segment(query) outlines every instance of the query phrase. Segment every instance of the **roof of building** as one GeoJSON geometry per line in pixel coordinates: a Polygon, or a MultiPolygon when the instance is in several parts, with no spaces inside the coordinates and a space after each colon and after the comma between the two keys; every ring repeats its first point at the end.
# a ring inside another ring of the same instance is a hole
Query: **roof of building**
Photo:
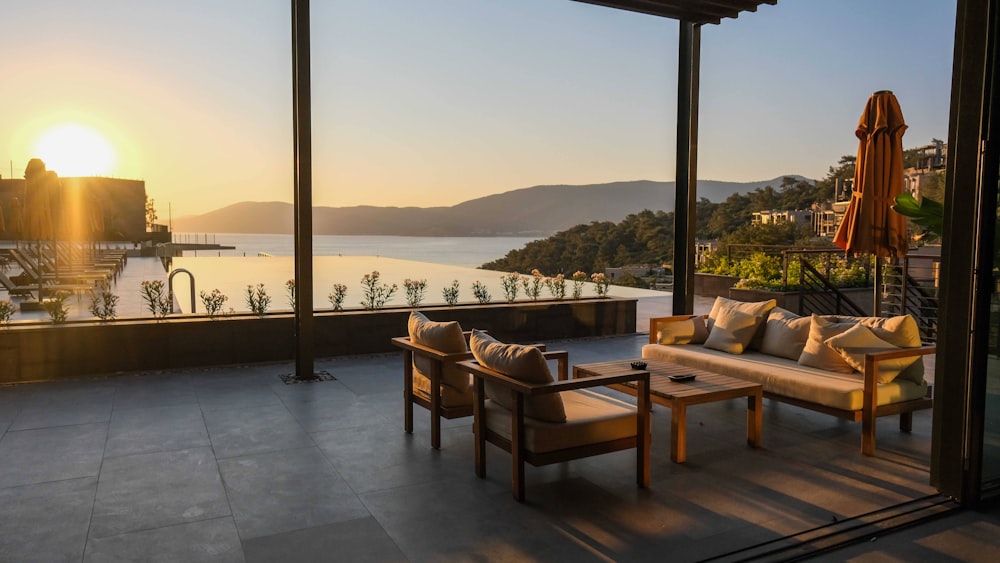
{"type": "Polygon", "coordinates": [[[754,12],[760,4],[776,5],[777,0],[576,0],[576,1],[664,17],[700,24],[719,24],[723,18],[737,18],[741,12],[746,11],[754,12]]]}

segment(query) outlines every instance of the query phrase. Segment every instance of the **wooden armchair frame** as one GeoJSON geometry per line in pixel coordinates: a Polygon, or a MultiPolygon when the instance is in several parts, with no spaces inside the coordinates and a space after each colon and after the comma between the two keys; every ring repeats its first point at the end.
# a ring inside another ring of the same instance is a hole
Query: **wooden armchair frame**
{"type": "Polygon", "coordinates": [[[637,449],[636,480],[639,488],[648,488],[650,472],[650,425],[651,409],[648,371],[635,370],[622,375],[589,377],[584,379],[568,379],[568,353],[563,351],[542,352],[547,360],[558,360],[559,368],[558,381],[544,384],[530,384],[517,380],[485,367],[474,360],[462,361],[458,363],[474,375],[474,396],[475,472],[482,479],[486,474],[485,450],[487,441],[510,453],[512,458],[512,495],[517,500],[523,503],[525,496],[524,462],[539,466],[633,448],[637,449]],[[638,381],[637,400],[637,425],[635,437],[596,443],[536,454],[525,448],[525,428],[524,397],[623,383],[630,381],[638,381]],[[511,440],[485,426],[485,394],[484,383],[486,379],[509,389],[511,394],[511,440]]]}
{"type": "MultiPolygon", "coordinates": [[[[391,340],[394,345],[403,349],[404,397],[404,431],[411,434],[413,430],[413,405],[417,404],[431,412],[431,444],[434,449],[440,449],[441,418],[450,419],[473,416],[473,404],[451,407],[446,407],[442,404],[441,389],[441,382],[444,365],[474,358],[471,352],[444,353],[429,347],[412,342],[409,337],[396,337],[391,340]],[[413,388],[413,361],[415,354],[431,360],[431,371],[427,375],[430,380],[430,400],[414,393],[413,388]]],[[[467,343],[472,331],[467,331],[463,333],[467,343]]]]}

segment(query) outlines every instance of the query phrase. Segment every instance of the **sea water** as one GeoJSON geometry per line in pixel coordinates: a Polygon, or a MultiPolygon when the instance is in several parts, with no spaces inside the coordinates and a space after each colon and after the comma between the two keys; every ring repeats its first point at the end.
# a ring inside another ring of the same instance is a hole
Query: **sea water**
{"type": "MultiPolygon", "coordinates": [[[[368,256],[394,258],[474,268],[503,257],[512,250],[521,249],[538,237],[430,237],[314,235],[313,240],[313,256],[368,256]]],[[[236,247],[232,250],[207,250],[186,252],[185,257],[224,256],[251,257],[261,255],[294,256],[294,241],[292,235],[174,233],[173,241],[179,243],[217,244],[236,247]]]]}
{"type": "MultiPolygon", "coordinates": [[[[360,308],[363,291],[361,279],[379,271],[380,282],[398,289],[386,306],[406,305],[405,280],[427,280],[427,285],[422,305],[444,304],[443,289],[459,281],[459,303],[473,303],[472,285],[477,281],[486,286],[494,303],[505,302],[501,272],[478,269],[480,265],[505,256],[509,251],[520,248],[535,239],[526,237],[471,237],[315,236],[313,243],[313,302],[316,309],[330,309],[329,296],[335,283],[348,286],[344,308],[360,308]]],[[[211,243],[236,247],[230,250],[188,251],[183,257],[173,258],[165,268],[159,258],[130,258],[124,272],[113,282],[112,291],[120,298],[117,314],[120,318],[149,316],[141,297],[141,282],[157,280],[167,282],[172,272],[182,269],[191,273],[177,272],[173,276],[175,311],[179,313],[205,313],[199,294],[218,289],[228,297],[224,310],[247,312],[246,287],[263,284],[271,300],[271,311],[292,309],[286,294],[286,283],[294,277],[293,239],[290,235],[231,234],[174,234],[174,242],[211,243]]],[[[81,294],[68,298],[70,320],[93,318],[88,310],[89,296],[81,294]]],[[[662,298],[670,294],[613,286],[610,293],[617,297],[662,298]]],[[[47,320],[46,312],[17,313],[14,320],[47,320]]],[[[584,289],[584,296],[594,296],[594,285],[587,283],[584,289]]],[[[528,299],[521,287],[517,299],[522,301],[528,299]]],[[[567,298],[572,292],[572,282],[567,280],[567,298]]],[[[550,297],[549,291],[542,289],[541,299],[550,297]]]]}

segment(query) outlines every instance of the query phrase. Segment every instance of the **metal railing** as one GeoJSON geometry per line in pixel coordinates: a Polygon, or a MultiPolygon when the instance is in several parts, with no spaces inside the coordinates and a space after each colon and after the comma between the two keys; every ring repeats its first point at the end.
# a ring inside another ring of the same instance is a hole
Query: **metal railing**
{"type": "Polygon", "coordinates": [[[922,342],[932,343],[936,340],[938,324],[939,289],[938,278],[941,255],[911,255],[885,265],[883,269],[883,286],[880,294],[881,316],[911,315],[916,319],[921,335],[922,342]]]}
{"type": "Polygon", "coordinates": [[[866,316],[864,309],[833,285],[829,278],[809,263],[805,258],[800,256],[799,303],[799,314],[804,316],[814,314],[830,314],[860,316],[866,316]]]}

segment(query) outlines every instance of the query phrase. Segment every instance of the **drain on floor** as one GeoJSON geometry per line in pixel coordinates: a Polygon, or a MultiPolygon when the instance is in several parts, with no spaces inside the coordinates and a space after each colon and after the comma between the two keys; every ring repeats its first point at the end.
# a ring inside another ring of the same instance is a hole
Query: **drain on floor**
{"type": "Polygon", "coordinates": [[[300,377],[295,374],[283,374],[279,375],[280,379],[287,385],[303,383],[316,383],[324,381],[331,381],[336,380],[336,377],[324,370],[315,372],[311,377],[300,377]]]}

